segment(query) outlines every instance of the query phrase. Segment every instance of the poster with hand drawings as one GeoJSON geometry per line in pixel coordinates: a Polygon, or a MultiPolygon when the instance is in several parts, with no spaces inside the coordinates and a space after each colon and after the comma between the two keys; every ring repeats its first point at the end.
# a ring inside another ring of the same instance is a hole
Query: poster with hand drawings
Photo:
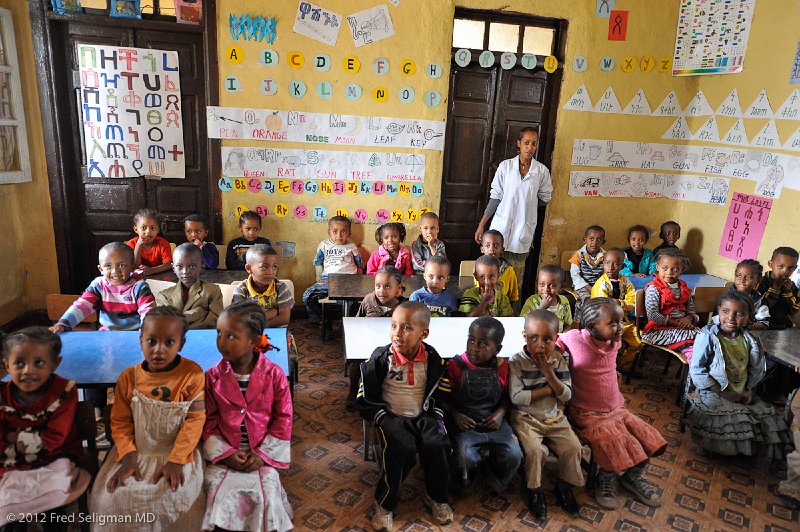
{"type": "Polygon", "coordinates": [[[570,171],[569,195],[575,197],[631,197],[651,199],[664,197],[675,200],[696,202],[717,205],[725,204],[731,180],[724,178],[682,174],[668,174],[630,171],[626,172],[602,171],[570,171]]]}

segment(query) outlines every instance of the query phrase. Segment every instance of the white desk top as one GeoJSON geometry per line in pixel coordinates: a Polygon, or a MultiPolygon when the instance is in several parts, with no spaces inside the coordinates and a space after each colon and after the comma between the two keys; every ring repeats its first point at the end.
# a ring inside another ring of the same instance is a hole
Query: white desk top
{"type": "MultiPolygon", "coordinates": [[[[352,318],[344,317],[343,322],[346,359],[351,360],[366,360],[376,348],[390,343],[389,335],[391,318],[352,318]]],[[[469,327],[475,317],[450,317],[448,318],[432,318],[429,330],[429,335],[425,342],[434,347],[442,358],[451,358],[465,351],[469,327]]],[[[521,350],[524,344],[522,333],[525,317],[502,317],[497,319],[503,324],[506,332],[500,356],[506,358],[521,350]]]]}

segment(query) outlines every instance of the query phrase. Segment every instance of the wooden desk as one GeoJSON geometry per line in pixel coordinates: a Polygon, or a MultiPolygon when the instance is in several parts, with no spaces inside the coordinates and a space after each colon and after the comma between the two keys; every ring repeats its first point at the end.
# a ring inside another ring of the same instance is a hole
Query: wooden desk
{"type": "MultiPolygon", "coordinates": [[[[139,331],[76,331],[61,333],[62,347],[61,355],[62,361],[56,373],[65,378],[75,380],[80,388],[113,386],[124,369],[143,361],[139,340],[139,331]]],[[[187,331],[186,345],[180,351],[181,355],[198,363],[204,371],[214,366],[222,359],[216,347],[216,330],[209,329],[187,331]]],[[[290,375],[288,359],[287,338],[287,328],[275,328],[264,330],[271,342],[278,349],[267,352],[268,358],[281,367],[286,375],[290,375]]]]}
{"type": "MultiPolygon", "coordinates": [[[[201,270],[200,279],[207,282],[221,284],[230,284],[236,281],[241,281],[247,278],[248,274],[243,270],[228,270],[224,269],[212,270],[205,270],[201,270]]],[[[147,279],[153,279],[174,282],[178,282],[178,279],[171,269],[170,270],[153,275],[146,276],[147,279]]]]}
{"type": "Polygon", "coordinates": [[[798,365],[800,365],[800,329],[796,328],[782,330],[750,330],[749,332],[759,339],[765,352],[769,357],[793,370],[798,365]]]}
{"type": "MultiPolygon", "coordinates": [[[[707,287],[723,287],[730,280],[707,274],[684,274],[680,277],[692,291],[698,286],[707,287]]],[[[630,276],[628,278],[631,282],[636,290],[643,289],[647,283],[651,282],[655,278],[651,277],[642,277],[630,276]]]]}
{"type": "MultiPolygon", "coordinates": [[[[345,362],[367,360],[376,347],[390,344],[389,338],[391,318],[352,318],[344,317],[343,322],[345,349],[345,362]]],[[[477,318],[471,317],[450,317],[446,318],[432,318],[429,330],[429,336],[424,341],[435,348],[442,358],[450,358],[465,352],[469,326],[477,318]]],[[[505,336],[499,356],[506,358],[521,350],[525,343],[522,335],[525,317],[503,317],[497,319],[504,325],[505,336]]]]}

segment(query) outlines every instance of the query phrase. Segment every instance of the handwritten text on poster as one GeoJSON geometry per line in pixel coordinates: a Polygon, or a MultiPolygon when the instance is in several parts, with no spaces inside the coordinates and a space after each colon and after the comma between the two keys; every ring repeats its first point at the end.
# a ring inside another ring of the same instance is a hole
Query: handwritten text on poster
{"type": "Polygon", "coordinates": [[[750,258],[757,259],[764,232],[772,205],[772,199],[738,193],[734,193],[723,232],[718,255],[737,261],[750,258]]]}

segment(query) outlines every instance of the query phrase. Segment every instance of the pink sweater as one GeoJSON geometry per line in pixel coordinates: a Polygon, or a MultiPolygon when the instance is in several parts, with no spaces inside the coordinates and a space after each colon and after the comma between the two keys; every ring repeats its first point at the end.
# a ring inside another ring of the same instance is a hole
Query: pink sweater
{"type": "Polygon", "coordinates": [[[569,352],[569,365],[573,388],[570,405],[579,408],[590,411],[607,413],[624,406],[624,399],[618,387],[616,367],[616,357],[622,342],[601,341],[593,338],[588,329],[574,329],[559,335],[557,342],[559,348],[569,352]]]}
{"type": "Polygon", "coordinates": [[[414,275],[410,251],[402,245],[399,248],[397,260],[393,262],[389,253],[381,243],[378,248],[370,257],[367,264],[367,275],[374,275],[380,269],[388,264],[396,267],[402,275],[414,275]]]}

